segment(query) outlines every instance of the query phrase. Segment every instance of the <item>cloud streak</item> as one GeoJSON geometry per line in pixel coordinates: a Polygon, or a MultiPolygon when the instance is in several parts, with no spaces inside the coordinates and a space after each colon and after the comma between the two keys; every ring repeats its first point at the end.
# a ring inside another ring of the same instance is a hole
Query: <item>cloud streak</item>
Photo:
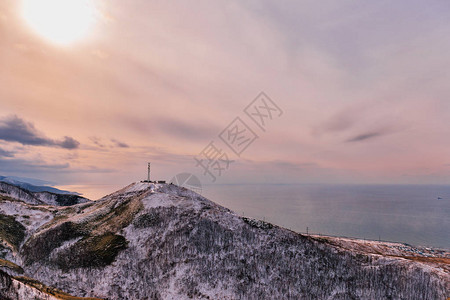
{"type": "Polygon", "coordinates": [[[129,145],[123,142],[119,141],[115,139],[111,139],[111,141],[114,145],[115,147],[124,148],[129,148],[129,145]]]}
{"type": "Polygon", "coordinates": [[[346,142],[359,142],[369,140],[380,136],[383,134],[380,132],[369,132],[361,134],[360,134],[353,137],[347,140],[346,142]]]}
{"type": "Polygon", "coordinates": [[[14,153],[9,151],[3,150],[5,149],[0,148],[0,157],[14,157],[14,153]]]}
{"type": "Polygon", "coordinates": [[[23,159],[4,159],[0,158],[0,171],[8,173],[16,173],[20,172],[25,173],[48,172],[52,170],[56,171],[60,171],[66,169],[66,170],[71,166],[67,163],[55,164],[49,164],[42,161],[30,161],[23,159]]]}
{"type": "Polygon", "coordinates": [[[58,147],[71,150],[76,149],[80,146],[80,143],[72,137],[66,136],[60,140],[56,140],[48,138],[42,133],[37,130],[33,123],[24,120],[16,115],[13,115],[0,119],[0,140],[11,142],[16,142],[25,145],[37,146],[58,147]]]}

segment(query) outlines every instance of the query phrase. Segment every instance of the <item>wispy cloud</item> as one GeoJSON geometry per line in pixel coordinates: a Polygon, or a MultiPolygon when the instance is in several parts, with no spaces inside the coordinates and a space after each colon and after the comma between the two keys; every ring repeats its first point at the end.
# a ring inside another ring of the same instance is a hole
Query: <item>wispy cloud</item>
{"type": "Polygon", "coordinates": [[[117,139],[111,138],[113,139],[106,140],[96,136],[92,136],[88,138],[92,143],[96,145],[97,147],[102,148],[106,151],[108,151],[107,147],[108,148],[128,148],[130,147],[128,144],[117,139]]]}
{"type": "Polygon", "coordinates": [[[174,117],[160,116],[149,119],[144,119],[127,116],[122,119],[123,124],[131,129],[142,133],[154,135],[161,135],[184,140],[197,141],[204,141],[217,135],[221,129],[215,125],[208,123],[203,123],[197,120],[188,120],[174,117]]]}
{"type": "Polygon", "coordinates": [[[63,140],[54,142],[56,143],[54,144],[61,147],[61,148],[70,149],[76,149],[79,147],[80,143],[76,140],[71,137],[65,136],[63,140]]]}
{"type": "Polygon", "coordinates": [[[199,124],[195,122],[182,121],[178,119],[172,118],[160,118],[157,123],[158,128],[166,133],[175,137],[184,139],[193,140],[203,140],[212,138],[216,135],[219,130],[207,124],[199,124]]]}
{"type": "Polygon", "coordinates": [[[123,142],[119,141],[115,139],[111,139],[111,141],[114,145],[115,147],[124,148],[129,148],[129,145],[123,142]]]}
{"type": "Polygon", "coordinates": [[[57,163],[47,162],[41,159],[37,159],[9,158],[4,158],[0,157],[0,171],[5,174],[9,173],[14,174],[40,173],[45,174],[53,173],[56,174],[96,174],[113,173],[118,171],[113,168],[103,168],[95,166],[83,166],[81,167],[73,166],[67,162],[63,163],[57,163]]]}
{"type": "Polygon", "coordinates": [[[91,136],[90,138],[89,136],[89,140],[90,140],[97,146],[101,148],[104,148],[105,146],[102,142],[101,138],[95,136],[91,136]]]}
{"type": "Polygon", "coordinates": [[[0,157],[14,157],[14,153],[10,151],[7,151],[1,148],[0,149],[0,157]]]}
{"type": "Polygon", "coordinates": [[[361,134],[360,134],[353,137],[347,140],[346,142],[359,142],[369,140],[380,136],[384,133],[380,132],[369,132],[361,134]]]}
{"type": "Polygon", "coordinates": [[[14,173],[25,173],[29,172],[33,173],[38,172],[47,172],[51,170],[60,170],[67,169],[71,166],[67,163],[55,164],[49,164],[42,161],[30,161],[23,159],[4,159],[0,158],[0,171],[7,173],[9,172],[14,173]]]}
{"type": "Polygon", "coordinates": [[[47,137],[36,129],[33,123],[27,122],[16,115],[13,115],[0,119],[0,140],[12,142],[17,142],[23,145],[41,146],[58,147],[71,150],[72,149],[77,149],[81,143],[71,137],[67,136],[60,140],[51,139],[47,137]]]}

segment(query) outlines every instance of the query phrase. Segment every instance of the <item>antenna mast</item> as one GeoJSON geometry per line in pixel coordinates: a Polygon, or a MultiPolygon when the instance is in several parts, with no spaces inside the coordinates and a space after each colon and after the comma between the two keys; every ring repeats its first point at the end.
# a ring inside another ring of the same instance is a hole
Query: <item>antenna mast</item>
{"type": "Polygon", "coordinates": [[[149,161],[148,166],[148,177],[147,181],[150,182],[150,176],[151,168],[151,164],[149,161]]]}

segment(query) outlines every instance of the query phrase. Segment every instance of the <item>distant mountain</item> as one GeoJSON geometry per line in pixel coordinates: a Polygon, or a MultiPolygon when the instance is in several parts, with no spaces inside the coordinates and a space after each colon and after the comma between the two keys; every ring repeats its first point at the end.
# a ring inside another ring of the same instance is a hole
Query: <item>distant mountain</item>
{"type": "Polygon", "coordinates": [[[62,190],[44,184],[47,184],[50,182],[35,179],[18,177],[12,176],[0,176],[0,182],[5,182],[22,188],[32,192],[49,192],[55,194],[63,194],[80,195],[79,193],[62,190]]]}
{"type": "Polygon", "coordinates": [[[34,204],[62,206],[68,206],[76,204],[90,202],[90,200],[75,194],[67,194],[55,193],[48,191],[44,189],[39,189],[39,187],[34,187],[28,190],[29,184],[16,184],[0,181],[0,195],[3,194],[30,204],[34,204]]]}
{"type": "Polygon", "coordinates": [[[450,292],[449,251],[414,247],[401,244],[339,239],[302,235],[266,222],[242,217],[187,189],[169,184],[135,183],[99,200],[64,207],[54,206],[37,206],[19,198],[0,196],[0,271],[0,299],[54,299],[56,291],[52,287],[79,297],[94,297],[104,299],[421,299],[446,299],[450,292]],[[27,291],[28,298],[16,296],[27,291]]]}
{"type": "Polygon", "coordinates": [[[12,176],[0,176],[0,181],[3,177],[3,179],[14,180],[21,182],[25,182],[30,184],[40,186],[38,185],[52,186],[53,184],[52,182],[44,180],[33,178],[24,177],[12,176]]]}

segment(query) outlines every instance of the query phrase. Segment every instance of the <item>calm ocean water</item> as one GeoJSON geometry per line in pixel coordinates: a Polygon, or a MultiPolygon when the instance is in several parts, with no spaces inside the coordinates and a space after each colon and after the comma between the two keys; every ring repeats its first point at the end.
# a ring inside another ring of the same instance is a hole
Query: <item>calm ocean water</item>
{"type": "Polygon", "coordinates": [[[306,232],[307,226],[310,233],[364,238],[403,242],[415,245],[432,246],[450,249],[450,186],[387,185],[267,185],[208,185],[203,187],[203,195],[212,200],[234,211],[239,214],[267,221],[300,232],[306,232]]]}

